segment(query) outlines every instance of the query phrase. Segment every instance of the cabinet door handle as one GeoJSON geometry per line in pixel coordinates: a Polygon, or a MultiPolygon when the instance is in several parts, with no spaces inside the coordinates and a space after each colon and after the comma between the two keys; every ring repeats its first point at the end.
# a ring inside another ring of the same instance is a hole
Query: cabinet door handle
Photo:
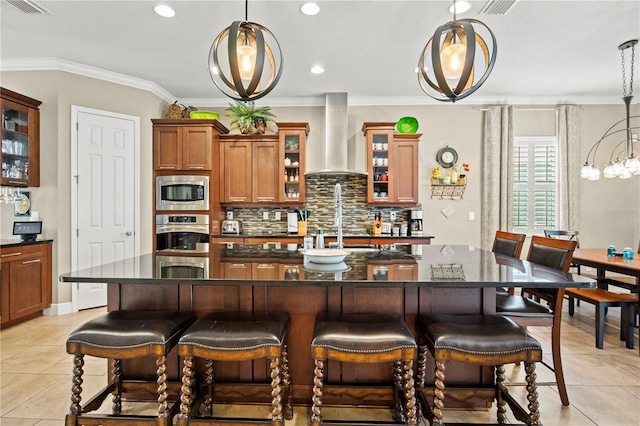
{"type": "Polygon", "coordinates": [[[204,166],[189,166],[189,169],[200,170],[204,169],[204,166]]]}
{"type": "Polygon", "coordinates": [[[9,180],[9,183],[12,184],[22,186],[27,186],[24,181],[19,181],[9,180]]]}
{"type": "Polygon", "coordinates": [[[414,265],[398,265],[398,269],[413,269],[414,267],[414,265]]]}
{"type": "Polygon", "coordinates": [[[260,268],[271,267],[275,266],[272,264],[258,264],[257,266],[260,268]]]}
{"type": "Polygon", "coordinates": [[[234,263],[230,266],[235,267],[245,267],[245,264],[243,263],[234,263]]]}
{"type": "Polygon", "coordinates": [[[22,263],[23,265],[35,263],[40,263],[41,261],[41,259],[36,259],[32,260],[24,261],[22,263]]]}
{"type": "Polygon", "coordinates": [[[4,258],[5,257],[18,256],[22,254],[21,252],[16,252],[14,253],[4,254],[0,255],[0,257],[4,258]]]}
{"type": "Polygon", "coordinates": [[[256,199],[260,202],[270,202],[275,200],[275,198],[273,197],[259,197],[256,199]]]}
{"type": "Polygon", "coordinates": [[[168,169],[172,170],[175,169],[175,166],[160,166],[159,169],[168,169]]]}

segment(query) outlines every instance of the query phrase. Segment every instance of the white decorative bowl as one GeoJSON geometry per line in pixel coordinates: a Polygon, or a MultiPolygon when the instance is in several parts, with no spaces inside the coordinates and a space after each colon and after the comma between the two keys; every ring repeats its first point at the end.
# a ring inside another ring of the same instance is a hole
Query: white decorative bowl
{"type": "Polygon", "coordinates": [[[305,251],[304,255],[309,261],[313,263],[326,264],[331,264],[338,263],[342,262],[349,253],[348,251],[336,249],[311,249],[305,251]]]}

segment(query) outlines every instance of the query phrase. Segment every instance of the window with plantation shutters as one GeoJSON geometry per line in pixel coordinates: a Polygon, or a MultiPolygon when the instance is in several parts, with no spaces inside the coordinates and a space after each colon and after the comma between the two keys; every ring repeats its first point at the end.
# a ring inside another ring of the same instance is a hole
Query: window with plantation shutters
{"type": "Polygon", "coordinates": [[[555,228],[557,215],[557,141],[555,137],[515,137],[514,142],[513,209],[513,227],[514,231],[530,234],[541,234],[543,229],[555,228]]]}

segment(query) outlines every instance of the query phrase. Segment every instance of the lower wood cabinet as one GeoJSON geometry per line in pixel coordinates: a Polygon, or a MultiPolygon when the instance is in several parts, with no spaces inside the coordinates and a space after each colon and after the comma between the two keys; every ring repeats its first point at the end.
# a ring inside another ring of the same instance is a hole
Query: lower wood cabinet
{"type": "Polygon", "coordinates": [[[2,326],[10,325],[20,320],[34,317],[42,314],[43,309],[50,307],[52,302],[52,242],[14,246],[2,249],[0,255],[2,281],[1,286],[1,322],[2,326]]]}

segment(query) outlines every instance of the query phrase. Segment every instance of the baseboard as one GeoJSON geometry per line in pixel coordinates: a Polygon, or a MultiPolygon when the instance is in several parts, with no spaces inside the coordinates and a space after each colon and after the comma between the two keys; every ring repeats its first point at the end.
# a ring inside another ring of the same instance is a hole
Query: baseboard
{"type": "Polygon", "coordinates": [[[64,302],[66,303],[52,304],[50,308],[43,310],[43,315],[48,316],[58,316],[73,313],[72,302],[64,302]]]}

